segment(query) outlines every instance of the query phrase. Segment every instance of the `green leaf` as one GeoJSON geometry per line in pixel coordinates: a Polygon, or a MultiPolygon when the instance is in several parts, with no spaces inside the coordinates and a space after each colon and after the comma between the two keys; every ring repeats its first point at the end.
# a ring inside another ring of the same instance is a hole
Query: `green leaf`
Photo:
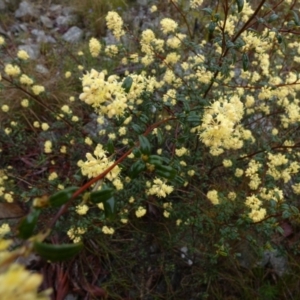
{"type": "Polygon", "coordinates": [[[156,168],[156,174],[161,177],[163,177],[167,179],[174,179],[176,175],[177,171],[172,168],[173,167],[161,165],[157,165],[156,168]]]}
{"type": "Polygon", "coordinates": [[[110,138],[106,144],[106,148],[109,154],[113,154],[114,152],[114,147],[113,142],[110,138]]]}
{"type": "Polygon", "coordinates": [[[193,112],[192,113],[188,115],[187,120],[188,122],[199,123],[200,123],[200,119],[199,115],[198,115],[193,112]]]}
{"type": "Polygon", "coordinates": [[[132,128],[136,133],[140,134],[144,132],[143,128],[139,125],[135,124],[132,124],[131,128],[132,126],[132,128]]]}
{"type": "Polygon", "coordinates": [[[212,13],[212,9],[209,7],[205,8],[201,10],[204,11],[211,15],[212,13]]]}
{"type": "Polygon", "coordinates": [[[298,15],[296,11],[292,10],[292,12],[294,16],[294,22],[296,26],[300,26],[300,21],[298,15]]]}
{"type": "Polygon", "coordinates": [[[245,53],[243,53],[242,58],[243,70],[246,71],[248,70],[249,64],[249,59],[247,54],[245,53]]]}
{"type": "Polygon", "coordinates": [[[105,215],[106,218],[113,219],[116,215],[116,202],[114,197],[111,197],[111,198],[103,202],[105,215]]]}
{"type": "Polygon", "coordinates": [[[59,207],[68,202],[76,190],[78,190],[78,187],[70,187],[60,191],[49,197],[48,202],[49,200],[49,205],[53,207],[59,207]]]}
{"type": "Polygon", "coordinates": [[[33,209],[28,215],[23,218],[18,227],[18,236],[23,239],[26,239],[32,236],[32,234],[36,225],[41,211],[37,209],[33,209]]]}
{"type": "Polygon", "coordinates": [[[44,259],[52,261],[52,262],[63,261],[71,258],[77,254],[81,251],[83,247],[82,243],[65,244],[57,245],[38,242],[35,242],[33,246],[35,251],[44,259]]]}
{"type": "Polygon", "coordinates": [[[102,186],[101,190],[93,192],[90,195],[90,201],[93,203],[98,203],[103,202],[109,199],[114,196],[113,195],[114,189],[106,186],[102,186]]]}
{"type": "Polygon", "coordinates": [[[156,166],[161,166],[163,164],[163,160],[161,156],[157,155],[150,155],[148,161],[148,163],[153,165],[156,166]]]}
{"type": "Polygon", "coordinates": [[[217,24],[215,23],[217,22],[210,22],[209,27],[208,25],[208,30],[211,35],[213,33],[215,29],[217,24]]]}
{"type": "Polygon", "coordinates": [[[244,5],[244,0],[236,0],[237,8],[238,6],[238,10],[239,14],[243,9],[244,5]]]}
{"type": "Polygon", "coordinates": [[[149,155],[151,151],[151,145],[149,141],[145,136],[141,135],[139,136],[140,148],[140,149],[142,153],[142,154],[149,155]]]}
{"type": "Polygon", "coordinates": [[[181,186],[185,183],[185,180],[181,177],[178,175],[177,174],[173,180],[175,183],[181,186]]]}
{"type": "Polygon", "coordinates": [[[130,169],[129,170],[129,175],[131,179],[136,178],[140,173],[146,169],[146,165],[145,164],[142,160],[139,160],[137,161],[131,165],[130,169]]]}
{"type": "Polygon", "coordinates": [[[129,76],[123,81],[122,86],[122,87],[125,91],[127,94],[130,90],[133,82],[133,79],[129,76]]]}
{"type": "Polygon", "coordinates": [[[145,124],[149,123],[149,119],[148,116],[144,115],[146,114],[141,114],[139,117],[140,121],[144,123],[145,124]]]}
{"type": "Polygon", "coordinates": [[[271,15],[267,22],[270,23],[278,19],[280,17],[278,15],[274,13],[274,14],[271,15]]]}

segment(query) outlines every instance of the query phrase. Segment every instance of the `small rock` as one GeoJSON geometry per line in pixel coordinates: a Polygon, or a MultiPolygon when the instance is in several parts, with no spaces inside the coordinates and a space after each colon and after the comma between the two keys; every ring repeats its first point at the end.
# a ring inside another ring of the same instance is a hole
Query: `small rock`
{"type": "Polygon", "coordinates": [[[40,54],[40,46],[37,44],[31,44],[29,45],[21,45],[17,48],[20,50],[25,50],[28,54],[30,57],[30,59],[36,60],[36,58],[37,60],[40,54]]]}
{"type": "Polygon", "coordinates": [[[56,42],[54,38],[48,35],[47,36],[43,30],[41,30],[34,29],[30,32],[37,37],[36,38],[37,43],[54,43],[56,42]]]}
{"type": "Polygon", "coordinates": [[[60,27],[65,26],[67,26],[73,22],[73,17],[71,16],[63,16],[61,15],[57,17],[55,21],[56,25],[60,27]]]}
{"type": "Polygon", "coordinates": [[[23,20],[24,21],[28,21],[33,19],[37,19],[37,12],[33,5],[30,3],[26,1],[22,1],[19,6],[19,7],[15,12],[15,17],[23,20]]]}
{"type": "Polygon", "coordinates": [[[35,69],[38,73],[43,74],[45,75],[49,73],[49,71],[46,67],[41,64],[37,64],[35,68],[35,69]]]}
{"type": "Polygon", "coordinates": [[[70,28],[62,37],[66,42],[74,43],[79,42],[83,35],[83,30],[77,27],[78,26],[74,26],[70,28]]]}
{"type": "Polygon", "coordinates": [[[53,23],[51,19],[49,17],[45,16],[41,16],[40,18],[41,22],[42,23],[44,27],[49,28],[53,28],[53,23]]]}
{"type": "Polygon", "coordinates": [[[4,0],[0,0],[0,10],[6,10],[7,6],[6,8],[6,4],[4,0]]]}

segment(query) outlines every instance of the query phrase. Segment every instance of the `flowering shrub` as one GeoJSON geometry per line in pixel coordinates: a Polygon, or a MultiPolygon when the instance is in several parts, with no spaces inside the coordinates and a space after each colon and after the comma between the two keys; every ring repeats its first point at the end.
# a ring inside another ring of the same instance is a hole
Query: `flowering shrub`
{"type": "MultiPolygon", "coordinates": [[[[106,238],[106,243],[126,239],[138,243],[145,234],[150,240],[150,248],[156,246],[164,251],[185,245],[193,258],[187,262],[199,275],[187,275],[192,286],[201,276],[198,265],[202,263],[207,276],[213,276],[208,269],[224,257],[237,263],[241,245],[251,245],[261,252],[267,247],[276,248],[280,246],[274,242],[278,234],[286,234],[283,224],[299,221],[300,167],[298,130],[300,119],[299,99],[300,81],[297,71],[300,61],[300,45],[297,41],[299,22],[299,4],[294,1],[284,1],[276,5],[271,1],[261,1],[254,4],[242,1],[221,1],[220,5],[207,1],[191,1],[169,0],[174,16],[166,16],[154,5],[149,11],[159,19],[158,27],[146,28],[137,36],[133,36],[117,12],[111,10],[106,17],[107,28],[114,37],[113,44],[107,44],[93,37],[88,42],[87,66],[64,72],[67,81],[84,67],[85,71],[80,76],[82,91],[66,104],[61,102],[59,108],[46,105],[47,89],[22,71],[29,58],[24,51],[17,53],[18,60],[3,65],[1,71],[3,89],[14,86],[27,95],[27,99],[21,99],[19,109],[33,111],[30,121],[24,113],[24,119],[40,143],[39,155],[48,163],[43,186],[37,191],[32,182],[24,193],[13,186],[14,182],[8,180],[15,172],[9,160],[3,165],[0,194],[5,202],[13,202],[18,193],[34,198],[32,215],[52,208],[62,207],[51,218],[47,227],[56,233],[58,220],[65,235],[63,240],[70,240],[77,244],[106,238]],[[35,119],[34,105],[46,106],[51,116],[45,120],[35,119]],[[81,130],[89,116],[95,116],[93,131],[81,130]],[[58,165],[68,162],[66,174],[58,165]],[[117,68],[111,70],[105,67],[108,61],[117,68]],[[79,108],[83,107],[88,114],[80,114],[79,108]],[[57,135],[53,137],[45,133],[57,131],[57,135]],[[42,198],[41,191],[52,196],[42,198]],[[133,46],[131,40],[139,42],[133,46]]],[[[12,141],[18,138],[17,125],[13,125],[11,121],[1,134],[4,138],[2,153],[6,154],[12,141]]],[[[1,103],[2,114],[14,118],[9,100],[1,103]]],[[[28,218],[18,229],[30,227],[31,223],[28,218]]],[[[133,245],[129,245],[123,253],[137,250],[133,245]]],[[[34,232],[33,227],[29,235],[23,234],[23,238],[29,238],[34,232]]],[[[148,292],[154,284],[150,282],[145,288],[148,292]]],[[[207,284],[206,279],[201,278],[201,284],[207,284]]],[[[298,252],[296,245],[292,250],[298,252]]],[[[202,291],[200,286],[194,290],[202,291]]]]}

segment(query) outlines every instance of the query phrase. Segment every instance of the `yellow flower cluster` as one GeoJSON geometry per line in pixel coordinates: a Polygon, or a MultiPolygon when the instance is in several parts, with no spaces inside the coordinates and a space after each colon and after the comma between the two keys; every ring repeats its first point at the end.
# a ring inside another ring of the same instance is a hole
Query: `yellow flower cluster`
{"type": "Polygon", "coordinates": [[[168,195],[173,192],[174,188],[173,187],[166,184],[165,183],[165,182],[158,178],[155,178],[151,187],[148,189],[147,194],[150,195],[155,195],[158,197],[164,197],[164,199],[168,195]]]}
{"type": "MultiPolygon", "coordinates": [[[[243,117],[243,104],[237,96],[232,96],[230,100],[224,99],[214,102],[211,106],[206,108],[201,125],[195,127],[192,131],[196,131],[200,132],[199,137],[206,146],[210,147],[210,152],[213,156],[217,156],[224,152],[224,149],[232,149],[236,150],[243,147],[243,139],[245,139],[245,130],[241,125],[237,125],[243,117]]],[[[246,136],[247,138],[252,137],[251,132],[246,136]]]]}
{"type": "Polygon", "coordinates": [[[247,197],[245,203],[250,209],[251,207],[251,211],[248,215],[254,222],[258,222],[265,218],[266,214],[266,209],[261,207],[262,203],[263,202],[254,195],[247,197]]]}
{"type": "Polygon", "coordinates": [[[245,172],[245,175],[250,178],[249,187],[253,190],[257,189],[259,185],[261,182],[261,180],[258,173],[259,170],[262,165],[262,164],[253,159],[249,161],[248,167],[245,172]]]}
{"type": "Polygon", "coordinates": [[[125,33],[123,29],[122,30],[123,25],[123,21],[119,14],[113,11],[109,11],[106,17],[106,24],[109,30],[111,30],[115,38],[119,41],[121,36],[123,36],[125,33]]]}
{"type": "Polygon", "coordinates": [[[20,83],[26,85],[32,85],[34,81],[29,77],[25,74],[22,74],[20,78],[20,83]]]}
{"type": "MultiPolygon", "coordinates": [[[[115,162],[113,161],[112,161],[108,158],[107,158],[105,150],[104,150],[102,145],[98,144],[95,149],[94,152],[94,156],[90,153],[86,154],[87,161],[83,162],[85,161],[79,160],[78,165],[81,169],[83,175],[88,176],[88,178],[96,177],[97,176],[103,172],[115,162]]],[[[119,174],[121,170],[119,166],[115,166],[112,171],[109,172],[106,176],[107,180],[113,181],[118,178],[119,174]]]]}
{"type": "Polygon", "coordinates": [[[32,90],[35,95],[38,95],[45,91],[45,88],[43,86],[39,85],[34,85],[33,87],[32,85],[32,90]]]}
{"type": "Polygon", "coordinates": [[[81,241],[82,237],[81,237],[86,231],[86,229],[81,227],[76,228],[74,227],[73,227],[68,230],[67,234],[71,240],[75,243],[79,243],[81,241]]]}
{"type": "Polygon", "coordinates": [[[115,230],[111,227],[105,226],[102,227],[102,232],[105,234],[110,235],[114,234],[115,230]]]}
{"type": "Polygon", "coordinates": [[[17,54],[17,57],[22,60],[28,60],[30,57],[26,51],[24,50],[19,50],[17,54]]]}
{"type": "Polygon", "coordinates": [[[135,212],[137,218],[141,218],[142,217],[146,214],[147,210],[143,207],[142,206],[138,207],[138,208],[135,212]]]}
{"type": "Polygon", "coordinates": [[[202,5],[203,1],[204,0],[190,0],[190,6],[192,9],[196,9],[200,7],[202,5]]]}
{"type": "Polygon", "coordinates": [[[125,92],[122,87],[122,83],[117,81],[118,77],[116,76],[110,76],[106,81],[104,72],[100,73],[93,69],[85,75],[84,75],[82,79],[83,91],[80,95],[80,99],[90,105],[103,114],[106,114],[110,119],[114,116],[119,116],[123,115],[125,110],[127,107],[127,98],[125,92]]]}
{"type": "Polygon", "coordinates": [[[99,41],[95,38],[91,38],[89,42],[89,48],[90,52],[93,57],[97,57],[100,53],[101,49],[101,45],[99,41]]]}
{"type": "Polygon", "coordinates": [[[52,142],[49,140],[45,142],[44,147],[44,152],[47,153],[51,153],[52,151],[52,142]]]}
{"type": "Polygon", "coordinates": [[[80,204],[82,205],[78,205],[77,204],[76,209],[77,214],[82,215],[84,215],[88,212],[89,208],[86,204],[80,204]]]}
{"type": "Polygon", "coordinates": [[[212,204],[216,205],[220,203],[218,195],[218,192],[216,190],[212,190],[207,193],[207,197],[211,202],[212,204]]]}
{"type": "Polygon", "coordinates": [[[171,33],[175,31],[176,31],[176,30],[178,26],[178,24],[173,20],[169,18],[165,18],[163,19],[162,19],[160,23],[162,31],[165,34],[171,33]]]}
{"type": "Polygon", "coordinates": [[[18,66],[10,64],[9,64],[5,65],[5,67],[4,72],[9,76],[15,77],[19,75],[21,72],[20,68],[18,66]]]}

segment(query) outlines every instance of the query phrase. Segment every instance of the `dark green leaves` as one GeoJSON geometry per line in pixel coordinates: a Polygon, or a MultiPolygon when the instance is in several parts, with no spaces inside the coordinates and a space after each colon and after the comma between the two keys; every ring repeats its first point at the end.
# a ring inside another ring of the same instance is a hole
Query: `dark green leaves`
{"type": "Polygon", "coordinates": [[[243,9],[244,5],[244,0],[236,0],[237,8],[238,6],[238,10],[239,14],[243,9]]]}
{"type": "Polygon", "coordinates": [[[133,82],[133,80],[129,75],[123,82],[122,87],[127,94],[130,90],[133,82]]]}
{"type": "Polygon", "coordinates": [[[36,252],[44,259],[52,261],[52,262],[63,261],[71,258],[80,252],[83,247],[83,243],[66,244],[56,245],[38,242],[35,242],[33,247],[36,252]]]}
{"type": "Polygon", "coordinates": [[[270,23],[278,19],[280,17],[278,15],[274,13],[274,14],[271,15],[267,22],[270,23]]]}
{"type": "Polygon", "coordinates": [[[139,137],[140,149],[141,153],[147,155],[149,155],[151,151],[151,145],[149,141],[145,136],[141,135],[139,137]]]}
{"type": "Polygon", "coordinates": [[[94,203],[98,203],[106,201],[109,199],[113,197],[113,195],[114,189],[106,186],[103,186],[101,189],[101,190],[93,192],[90,195],[90,201],[94,203]]]}
{"type": "Polygon", "coordinates": [[[157,165],[156,168],[156,174],[161,177],[163,177],[170,180],[171,179],[175,178],[177,172],[172,167],[168,166],[161,165],[157,165]]]}
{"type": "Polygon", "coordinates": [[[99,191],[94,192],[90,194],[90,201],[94,203],[103,203],[105,215],[107,219],[108,218],[112,219],[115,217],[116,213],[116,202],[114,196],[113,198],[114,189],[110,188],[106,186],[103,186],[101,190],[99,191]]]}
{"type": "Polygon", "coordinates": [[[27,216],[23,218],[18,227],[19,234],[18,234],[20,238],[26,239],[30,237],[31,237],[37,222],[40,214],[40,210],[36,209],[33,209],[27,216]]]}
{"type": "Polygon", "coordinates": [[[294,22],[296,26],[300,26],[300,21],[298,15],[296,11],[292,10],[292,12],[294,16],[294,22]]]}
{"type": "Polygon", "coordinates": [[[72,196],[75,191],[78,190],[78,187],[70,187],[58,192],[51,196],[50,197],[48,200],[49,201],[49,205],[53,207],[59,207],[66,203],[72,196]]]}
{"type": "Polygon", "coordinates": [[[146,169],[146,165],[145,164],[142,160],[140,160],[136,161],[133,165],[132,164],[129,171],[129,175],[131,179],[136,178],[140,173],[146,169]]]}
{"type": "Polygon", "coordinates": [[[247,54],[245,53],[243,53],[242,58],[243,70],[246,71],[248,70],[249,64],[249,59],[247,54]]]}

